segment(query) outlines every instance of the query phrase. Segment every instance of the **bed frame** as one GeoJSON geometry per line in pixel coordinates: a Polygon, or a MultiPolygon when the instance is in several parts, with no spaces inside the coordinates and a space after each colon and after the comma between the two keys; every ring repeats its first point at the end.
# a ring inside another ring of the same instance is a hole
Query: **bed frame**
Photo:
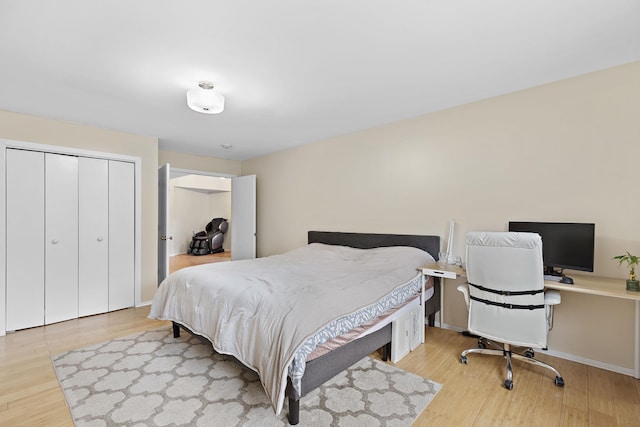
{"type": "MultiPolygon", "coordinates": [[[[392,326],[391,323],[375,332],[353,341],[307,363],[301,382],[301,389],[299,393],[295,391],[289,378],[286,389],[289,407],[288,420],[291,425],[295,425],[299,423],[300,398],[347,368],[378,349],[382,349],[382,360],[387,360],[389,356],[391,347],[392,326]]],[[[440,236],[432,236],[360,233],[359,233],[308,231],[308,243],[320,243],[353,247],[363,249],[369,249],[377,247],[402,246],[414,247],[427,251],[436,259],[440,246],[440,236]]],[[[173,327],[174,338],[180,335],[180,326],[174,322],[173,327]]],[[[434,314],[439,308],[439,303],[436,309],[432,308],[434,314]]],[[[431,315],[431,311],[427,311],[426,315],[431,315]]],[[[439,299],[434,295],[432,299],[439,299]]]]}

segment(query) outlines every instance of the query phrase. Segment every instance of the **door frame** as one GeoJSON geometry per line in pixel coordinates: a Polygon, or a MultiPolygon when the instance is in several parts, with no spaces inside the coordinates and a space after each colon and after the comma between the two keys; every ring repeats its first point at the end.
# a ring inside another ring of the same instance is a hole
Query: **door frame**
{"type": "MultiPolygon", "coordinates": [[[[169,182],[172,179],[187,175],[195,175],[215,177],[222,177],[231,179],[241,177],[240,175],[224,173],[197,170],[178,168],[172,167],[169,161],[161,165],[158,165],[158,170],[168,165],[169,169],[169,182]]],[[[162,256],[160,248],[160,234],[157,237],[158,257],[162,256]]],[[[168,252],[165,256],[167,266],[169,265],[168,252]]],[[[167,225],[167,235],[171,235],[171,230],[168,229],[168,223],[167,225]]],[[[167,218],[170,218],[172,212],[168,212],[167,218]]],[[[158,259],[158,270],[160,267],[160,262],[158,259]]],[[[158,212],[158,219],[160,219],[160,212],[158,212]]],[[[170,188],[168,184],[167,189],[170,188]]],[[[233,187],[232,192],[233,194],[233,187]]]]}
{"type": "MultiPolygon", "coordinates": [[[[195,170],[179,168],[174,168],[172,165],[170,168],[170,174],[169,178],[172,179],[177,178],[181,176],[188,175],[198,175],[216,177],[233,178],[239,175],[224,173],[210,172],[195,170]]],[[[160,165],[160,167],[164,165],[160,165]]]]}
{"type": "MultiPolygon", "coordinates": [[[[134,265],[135,269],[134,278],[134,290],[135,296],[134,303],[136,307],[142,304],[141,297],[142,275],[141,264],[142,252],[141,248],[142,238],[141,206],[142,182],[142,161],[141,157],[120,154],[96,151],[84,149],[28,142],[0,138],[0,242],[6,242],[6,152],[7,148],[11,148],[60,154],[129,162],[134,164],[135,219],[134,254],[134,265]]],[[[6,335],[6,245],[2,244],[0,248],[0,336],[6,335]]]]}
{"type": "Polygon", "coordinates": [[[173,239],[169,232],[170,214],[169,209],[170,187],[170,179],[171,167],[168,162],[158,168],[158,214],[157,257],[157,283],[158,285],[168,276],[169,272],[168,247],[167,238],[173,239]]]}
{"type": "Polygon", "coordinates": [[[256,209],[256,174],[251,174],[232,178],[232,193],[231,197],[232,215],[232,221],[231,226],[233,237],[231,255],[232,260],[256,259],[256,225],[257,220],[256,209]]]}

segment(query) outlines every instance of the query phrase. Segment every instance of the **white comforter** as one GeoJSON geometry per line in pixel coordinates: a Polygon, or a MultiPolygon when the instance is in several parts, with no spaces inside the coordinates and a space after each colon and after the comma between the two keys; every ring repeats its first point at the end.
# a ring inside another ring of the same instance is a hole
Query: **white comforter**
{"type": "Polygon", "coordinates": [[[354,313],[389,295],[397,288],[416,277],[417,269],[431,258],[426,252],[411,247],[394,247],[363,250],[315,243],[283,254],[252,260],[207,264],[179,270],[165,279],[156,293],[149,316],[156,319],[176,321],[210,340],[218,353],[232,355],[259,374],[263,386],[278,415],[282,410],[285,395],[287,371],[297,350],[306,340],[335,319],[354,313]]]}

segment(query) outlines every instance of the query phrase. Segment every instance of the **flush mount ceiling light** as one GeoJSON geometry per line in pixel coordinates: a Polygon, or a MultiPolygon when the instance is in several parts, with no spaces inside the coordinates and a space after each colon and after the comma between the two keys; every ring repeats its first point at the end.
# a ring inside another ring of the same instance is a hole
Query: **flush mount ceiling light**
{"type": "Polygon", "coordinates": [[[217,114],[223,112],[225,99],[219,92],[215,91],[212,83],[208,81],[200,81],[197,88],[192,89],[187,92],[187,105],[194,111],[207,114],[217,114]]]}

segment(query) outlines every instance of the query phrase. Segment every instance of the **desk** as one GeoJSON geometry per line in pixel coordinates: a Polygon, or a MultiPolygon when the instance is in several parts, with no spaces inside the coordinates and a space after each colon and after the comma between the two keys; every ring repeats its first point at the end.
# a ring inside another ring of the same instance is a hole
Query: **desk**
{"type": "Polygon", "coordinates": [[[623,299],[631,300],[635,301],[634,345],[634,378],[640,379],[640,292],[628,291],[626,289],[625,279],[617,279],[592,276],[581,276],[577,275],[573,277],[574,281],[573,285],[550,281],[544,281],[546,289],[553,289],[565,292],[571,292],[623,299]]]}
{"type": "Polygon", "coordinates": [[[457,265],[447,264],[443,269],[439,263],[430,263],[421,268],[422,274],[428,276],[436,277],[440,279],[440,327],[444,327],[444,291],[443,287],[444,283],[444,279],[456,279],[459,277],[466,277],[466,271],[461,267],[457,265]]]}
{"type": "MultiPolygon", "coordinates": [[[[625,279],[617,279],[583,275],[573,276],[574,284],[564,284],[552,281],[544,281],[545,288],[557,290],[564,292],[570,292],[587,294],[599,296],[631,300],[635,301],[634,346],[634,368],[633,375],[635,379],[640,379],[640,292],[628,291],[626,289],[625,279]]],[[[440,307],[440,326],[443,327],[444,323],[444,292],[442,288],[445,279],[456,279],[459,277],[466,277],[466,271],[457,265],[447,265],[442,269],[438,263],[432,263],[421,268],[423,274],[429,276],[441,278],[440,307]]]]}
{"type": "MultiPolygon", "coordinates": [[[[574,285],[569,285],[562,283],[545,280],[544,285],[546,289],[554,289],[564,292],[574,292],[583,294],[596,295],[604,297],[626,299],[635,301],[635,313],[633,355],[633,377],[640,380],[640,292],[626,291],[625,279],[614,279],[606,277],[588,276],[581,276],[577,275],[573,277],[574,285]]],[[[444,327],[444,290],[441,288],[444,283],[444,279],[456,279],[459,277],[467,277],[467,272],[459,266],[455,265],[447,265],[443,268],[436,262],[426,265],[420,268],[425,276],[439,277],[441,281],[440,294],[440,327],[444,327]]]]}

